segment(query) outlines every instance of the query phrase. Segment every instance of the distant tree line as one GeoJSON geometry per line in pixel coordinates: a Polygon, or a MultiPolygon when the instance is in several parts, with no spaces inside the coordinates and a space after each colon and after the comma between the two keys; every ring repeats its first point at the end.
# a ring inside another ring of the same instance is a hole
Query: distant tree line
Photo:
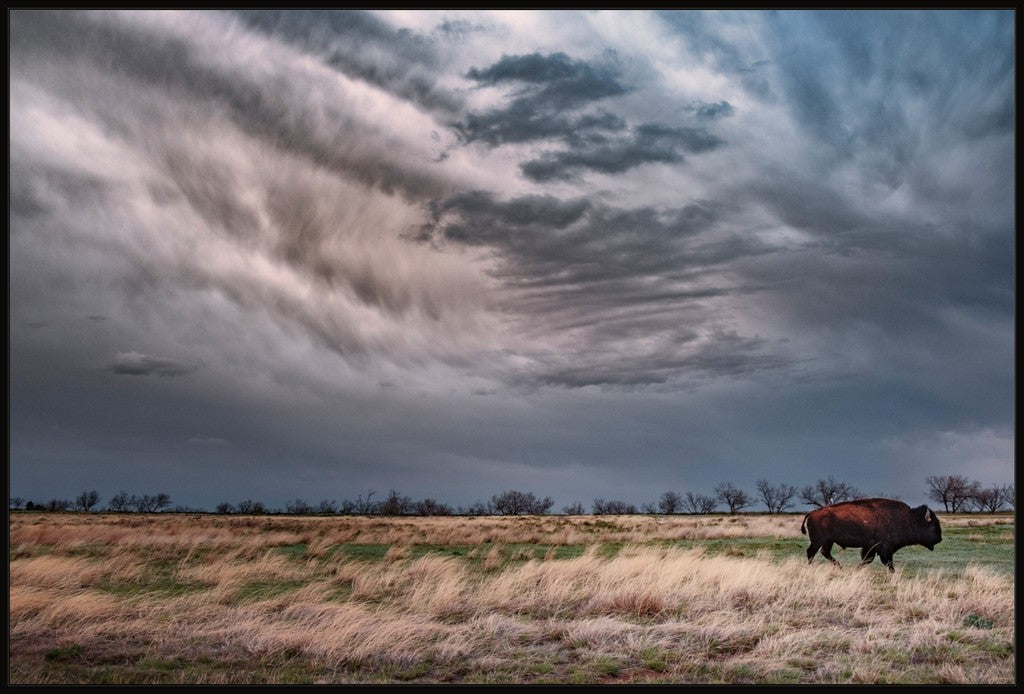
{"type": "Polygon", "coordinates": [[[947,475],[945,476],[930,476],[926,478],[928,498],[943,506],[944,511],[955,513],[967,510],[986,512],[995,512],[1003,510],[1007,507],[1015,509],[1015,494],[1013,485],[1006,485],[983,488],[979,482],[960,475],[947,475]]]}
{"type": "MultiPolygon", "coordinates": [[[[799,489],[789,484],[776,484],[764,479],[757,480],[754,493],[749,493],[728,481],[716,485],[711,495],[693,492],[665,491],[657,501],[639,505],[616,499],[594,498],[589,513],[597,515],[654,514],[708,514],[724,510],[733,515],[760,503],[770,514],[785,513],[798,503],[819,507],[865,497],[856,487],[831,476],[799,489]]],[[[224,501],[215,505],[216,514],[240,514],[430,516],[544,515],[550,513],[554,503],[552,498],[518,490],[505,490],[485,501],[454,507],[431,498],[415,500],[392,489],[384,498],[374,499],[376,492],[372,489],[352,500],[322,500],[313,504],[299,497],[287,502],[283,508],[269,508],[259,501],[247,499],[235,503],[224,501]]],[[[927,497],[948,513],[973,512],[997,512],[1015,508],[1015,492],[1012,484],[983,487],[979,482],[960,475],[926,477],[927,497]]],[[[43,502],[27,501],[21,497],[9,497],[9,509],[54,512],[104,510],[117,513],[145,513],[168,512],[207,513],[205,509],[172,505],[167,493],[131,495],[122,490],[109,499],[104,509],[99,509],[100,495],[94,490],[81,492],[74,500],[55,498],[43,502]]],[[[588,511],[581,501],[576,501],[561,508],[562,515],[584,515],[588,511]]]]}

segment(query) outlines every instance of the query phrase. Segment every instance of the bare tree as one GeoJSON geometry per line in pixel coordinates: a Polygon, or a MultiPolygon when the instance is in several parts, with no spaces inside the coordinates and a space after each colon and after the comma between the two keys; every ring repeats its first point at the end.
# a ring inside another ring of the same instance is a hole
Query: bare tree
{"type": "Polygon", "coordinates": [[[144,494],[140,496],[132,495],[128,500],[128,505],[135,508],[139,512],[156,512],[166,508],[172,503],[169,495],[165,493],[159,493],[154,495],[144,494]]]}
{"type": "Polygon", "coordinates": [[[994,513],[1004,510],[1007,505],[1006,493],[1008,489],[1004,486],[994,486],[987,488],[979,488],[970,500],[970,503],[976,511],[994,513]]]}
{"type": "Polygon", "coordinates": [[[660,496],[658,503],[658,508],[661,513],[668,515],[679,513],[682,507],[682,499],[680,495],[673,491],[666,491],[660,496]]]}
{"type": "Polygon", "coordinates": [[[337,514],[338,506],[336,500],[321,500],[317,506],[316,511],[318,514],[329,515],[337,514]]]}
{"type": "Polygon", "coordinates": [[[131,505],[130,498],[126,491],[121,490],[110,499],[108,503],[109,510],[120,513],[130,510],[131,505]]]}
{"type": "Polygon", "coordinates": [[[529,515],[545,515],[549,513],[554,503],[553,499],[547,496],[543,497],[535,496],[531,493],[527,495],[530,500],[530,502],[527,510],[529,515]]]}
{"type": "Polygon", "coordinates": [[[771,485],[767,480],[762,478],[756,481],[756,486],[761,500],[765,505],[770,514],[780,513],[793,506],[793,500],[797,493],[796,487],[781,483],[777,485],[771,485]]]}
{"type": "Polygon", "coordinates": [[[606,500],[602,498],[598,498],[593,501],[592,512],[595,515],[616,515],[637,514],[637,509],[635,505],[619,500],[606,500]]]}
{"type": "Polygon", "coordinates": [[[13,510],[17,509],[21,509],[25,503],[25,499],[22,497],[9,497],[9,509],[13,510]]]}
{"type": "Polygon", "coordinates": [[[412,512],[413,502],[410,497],[401,495],[395,490],[391,488],[386,498],[377,504],[376,513],[388,516],[398,516],[407,515],[412,512]]]}
{"type": "Polygon", "coordinates": [[[99,502],[100,497],[97,491],[92,490],[90,491],[84,491],[79,494],[75,501],[75,508],[90,512],[94,506],[99,502]]]}
{"type": "Polygon", "coordinates": [[[375,513],[376,504],[371,501],[372,496],[376,494],[375,490],[369,489],[365,498],[359,495],[355,504],[355,512],[364,515],[369,515],[375,513]]]}
{"type": "Polygon", "coordinates": [[[705,514],[714,512],[718,500],[713,497],[697,493],[687,492],[682,502],[682,507],[685,512],[693,514],[705,514]]]}
{"type": "Polygon", "coordinates": [[[714,490],[717,498],[728,506],[731,514],[734,514],[753,503],[751,497],[744,491],[735,487],[731,482],[725,482],[716,486],[714,490]]]}
{"type": "Polygon", "coordinates": [[[821,507],[852,500],[862,497],[860,491],[853,486],[845,482],[836,480],[830,475],[828,479],[819,479],[815,485],[805,486],[800,492],[800,500],[809,505],[821,507]]]}
{"type": "Polygon", "coordinates": [[[478,500],[465,508],[459,507],[458,511],[459,515],[476,516],[487,516],[495,514],[495,510],[491,502],[484,502],[478,500]]]}
{"type": "Polygon", "coordinates": [[[62,511],[66,511],[72,507],[72,501],[68,499],[63,499],[53,498],[46,502],[45,506],[46,510],[59,512],[62,511]]]}
{"type": "Polygon", "coordinates": [[[230,514],[235,512],[235,508],[233,504],[225,501],[217,504],[216,509],[217,514],[230,514]]]}
{"type": "Polygon", "coordinates": [[[454,512],[451,506],[430,498],[426,498],[413,504],[413,513],[422,516],[451,516],[454,512]]]}
{"type": "Polygon", "coordinates": [[[575,501],[573,503],[563,507],[561,512],[565,515],[585,515],[585,508],[580,501],[575,501]]]}
{"type": "Polygon", "coordinates": [[[293,501],[286,502],[285,507],[286,514],[294,515],[307,515],[311,513],[313,509],[306,501],[300,498],[297,498],[293,501]]]}
{"type": "Polygon", "coordinates": [[[265,505],[261,502],[250,499],[246,499],[239,502],[237,506],[237,511],[239,514],[252,515],[261,515],[267,512],[265,505]]]}
{"type": "Polygon", "coordinates": [[[515,490],[508,490],[491,497],[491,504],[497,513],[503,515],[538,515],[547,514],[554,502],[550,497],[538,498],[531,492],[526,493],[515,490]]]}
{"type": "Polygon", "coordinates": [[[1013,484],[1009,484],[1002,487],[1003,492],[1003,496],[1006,503],[1011,509],[1015,509],[1015,492],[1013,484]]]}
{"type": "Polygon", "coordinates": [[[928,498],[943,505],[945,511],[955,513],[962,510],[965,505],[975,496],[980,489],[980,483],[969,479],[961,475],[944,475],[940,476],[928,476],[925,480],[928,488],[927,492],[928,498]]]}

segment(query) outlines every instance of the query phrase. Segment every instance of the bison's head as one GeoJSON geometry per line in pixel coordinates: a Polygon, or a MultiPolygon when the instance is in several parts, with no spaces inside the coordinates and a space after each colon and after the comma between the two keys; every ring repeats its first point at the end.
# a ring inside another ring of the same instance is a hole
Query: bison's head
{"type": "Polygon", "coordinates": [[[939,521],[935,514],[926,506],[922,505],[914,510],[920,524],[919,526],[921,533],[920,540],[920,544],[933,551],[935,545],[942,541],[941,529],[939,521]]]}

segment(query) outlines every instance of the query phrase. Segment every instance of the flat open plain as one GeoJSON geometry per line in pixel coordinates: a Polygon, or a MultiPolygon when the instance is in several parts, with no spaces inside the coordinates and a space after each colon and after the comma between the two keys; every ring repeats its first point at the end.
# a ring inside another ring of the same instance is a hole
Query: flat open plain
{"type": "Polygon", "coordinates": [[[835,550],[842,567],[829,566],[820,556],[807,566],[800,513],[775,515],[442,517],[270,516],[11,512],[10,517],[10,683],[532,683],[536,682],[1009,684],[1015,682],[1014,515],[940,514],[944,538],[933,553],[917,546],[897,551],[892,575],[879,562],[857,569],[858,550],[835,550]]]}

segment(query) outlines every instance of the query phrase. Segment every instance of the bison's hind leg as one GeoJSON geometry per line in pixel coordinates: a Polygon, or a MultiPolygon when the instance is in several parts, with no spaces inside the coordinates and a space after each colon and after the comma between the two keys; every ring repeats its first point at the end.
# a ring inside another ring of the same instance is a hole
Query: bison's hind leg
{"type": "Polygon", "coordinates": [[[819,549],[819,545],[813,542],[812,542],[806,551],[808,560],[808,564],[812,563],[815,555],[819,549]]]}
{"type": "Polygon", "coordinates": [[[838,566],[839,562],[831,555],[831,551],[833,544],[830,542],[823,545],[821,549],[821,552],[824,557],[832,563],[838,566]]]}
{"type": "Polygon", "coordinates": [[[861,566],[870,564],[873,560],[876,554],[876,547],[866,547],[861,550],[861,566]]]}

